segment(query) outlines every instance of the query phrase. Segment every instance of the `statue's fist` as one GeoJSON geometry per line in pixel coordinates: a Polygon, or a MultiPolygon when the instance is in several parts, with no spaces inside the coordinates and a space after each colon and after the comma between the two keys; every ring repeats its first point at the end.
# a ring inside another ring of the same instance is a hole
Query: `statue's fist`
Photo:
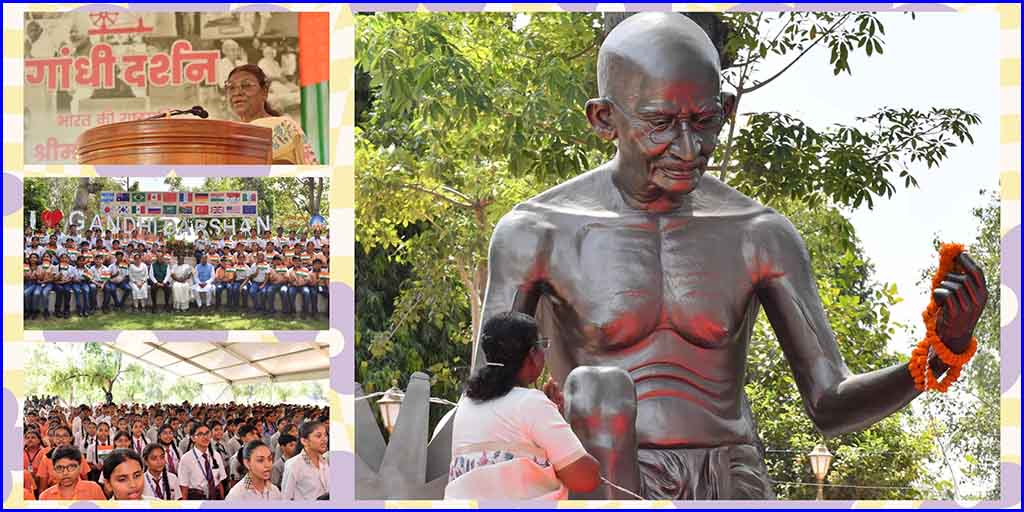
{"type": "Polygon", "coordinates": [[[967,348],[976,325],[983,311],[988,299],[985,277],[980,267],[965,253],[961,253],[956,259],[962,272],[949,272],[932,294],[939,308],[938,317],[936,321],[936,334],[953,353],[961,353],[967,348]]]}

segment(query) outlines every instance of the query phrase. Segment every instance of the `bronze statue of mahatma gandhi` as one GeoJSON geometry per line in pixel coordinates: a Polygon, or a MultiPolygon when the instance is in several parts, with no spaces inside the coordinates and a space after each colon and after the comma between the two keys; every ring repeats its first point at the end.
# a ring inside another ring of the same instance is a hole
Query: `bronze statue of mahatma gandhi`
{"type": "MultiPolygon", "coordinates": [[[[552,344],[546,356],[553,379],[564,391],[566,416],[609,480],[649,499],[770,499],[774,497],[759,447],[759,438],[743,388],[748,345],[758,311],[763,307],[787,359],[811,420],[827,437],[865,428],[903,407],[919,394],[905,363],[854,376],[843,363],[819,297],[805,244],[788,219],[704,173],[724,123],[732,114],[735,96],[721,91],[719,57],[709,38],[695,23],[677,13],[641,13],[628,18],[609,33],[598,54],[598,98],[588,101],[585,114],[597,135],[617,145],[613,159],[518,205],[496,225],[490,248],[490,273],[482,318],[512,309],[534,315],[552,344]]],[[[967,255],[958,257],[964,273],[950,274],[933,296],[940,307],[936,333],[953,353],[964,352],[987,299],[983,274],[967,255]]],[[[591,498],[625,498],[629,495],[604,485],[591,498]]],[[[948,368],[934,356],[928,363],[937,376],[948,368]]],[[[474,368],[483,363],[478,344],[474,351],[474,368]]]]}

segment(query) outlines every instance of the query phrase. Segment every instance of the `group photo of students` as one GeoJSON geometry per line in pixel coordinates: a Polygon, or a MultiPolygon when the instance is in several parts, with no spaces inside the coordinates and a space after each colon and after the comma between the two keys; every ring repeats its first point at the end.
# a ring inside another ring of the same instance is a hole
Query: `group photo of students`
{"type": "Polygon", "coordinates": [[[283,222],[272,226],[243,224],[244,231],[233,221],[190,231],[184,236],[168,237],[156,221],[125,229],[74,222],[63,214],[58,222],[44,225],[41,219],[27,217],[24,235],[24,318],[26,329],[84,330],[101,329],[282,329],[319,330],[327,328],[330,308],[330,244],[325,219],[317,214],[303,221],[283,222]]]}
{"type": "Polygon", "coordinates": [[[171,404],[66,404],[54,396],[30,397],[24,406],[24,500],[155,500],[300,501],[329,499],[329,412],[326,407],[282,404],[191,404],[187,402],[171,404]]]}

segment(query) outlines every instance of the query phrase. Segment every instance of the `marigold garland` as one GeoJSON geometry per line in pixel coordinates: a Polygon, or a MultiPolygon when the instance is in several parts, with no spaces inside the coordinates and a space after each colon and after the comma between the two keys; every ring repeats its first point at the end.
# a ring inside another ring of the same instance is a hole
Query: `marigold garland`
{"type": "MultiPolygon", "coordinates": [[[[936,325],[939,307],[933,296],[922,315],[926,329],[926,336],[920,341],[912,352],[908,368],[918,390],[923,392],[926,388],[946,393],[952,383],[957,380],[963,367],[973,356],[977,348],[977,340],[973,336],[965,352],[956,355],[941,341],[936,332],[936,325]],[[933,350],[939,359],[950,367],[941,380],[935,378],[928,364],[929,349],[933,350]]],[[[947,274],[955,270],[956,259],[963,251],[963,244],[943,244],[939,250],[940,258],[939,266],[932,280],[931,292],[939,287],[947,274]]]]}

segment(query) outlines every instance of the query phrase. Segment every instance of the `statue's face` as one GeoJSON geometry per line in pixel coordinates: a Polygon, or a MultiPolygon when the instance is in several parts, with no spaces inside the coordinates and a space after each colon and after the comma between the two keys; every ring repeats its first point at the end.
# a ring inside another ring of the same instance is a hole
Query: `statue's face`
{"type": "Polygon", "coordinates": [[[714,151],[726,115],[720,97],[716,72],[713,78],[685,67],[668,65],[659,70],[659,76],[642,73],[628,85],[629,89],[612,98],[612,120],[618,136],[620,157],[624,165],[635,172],[642,172],[648,182],[669,193],[686,194],[696,188],[714,151]]]}

